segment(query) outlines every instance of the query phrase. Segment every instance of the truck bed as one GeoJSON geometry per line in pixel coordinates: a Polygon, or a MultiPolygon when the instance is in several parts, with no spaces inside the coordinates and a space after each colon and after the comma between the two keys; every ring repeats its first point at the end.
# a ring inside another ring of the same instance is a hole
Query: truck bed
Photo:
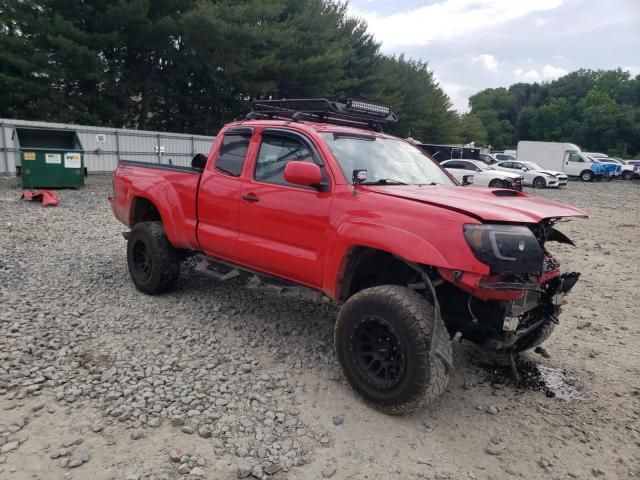
{"type": "Polygon", "coordinates": [[[114,195],[109,199],[115,216],[122,223],[129,227],[142,216],[146,216],[145,220],[163,220],[168,238],[176,248],[198,249],[199,245],[196,236],[197,216],[196,201],[201,172],[200,170],[188,167],[143,162],[128,160],[121,160],[116,168],[113,183],[114,195]],[[156,205],[158,210],[148,208],[149,203],[156,205]]]}

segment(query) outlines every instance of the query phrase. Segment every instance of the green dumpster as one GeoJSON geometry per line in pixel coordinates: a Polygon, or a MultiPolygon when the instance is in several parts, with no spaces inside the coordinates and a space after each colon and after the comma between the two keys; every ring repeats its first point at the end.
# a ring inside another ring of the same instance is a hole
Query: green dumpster
{"type": "Polygon", "coordinates": [[[19,167],[17,173],[21,178],[23,188],[75,188],[83,186],[85,173],[83,151],[76,131],[27,128],[16,128],[15,132],[17,136],[19,147],[19,167]]]}

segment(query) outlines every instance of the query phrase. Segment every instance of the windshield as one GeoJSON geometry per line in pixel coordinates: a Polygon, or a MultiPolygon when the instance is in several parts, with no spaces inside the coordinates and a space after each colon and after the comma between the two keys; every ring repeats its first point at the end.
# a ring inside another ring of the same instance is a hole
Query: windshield
{"type": "Polygon", "coordinates": [[[418,184],[422,185],[427,184],[455,185],[448,175],[419,149],[403,141],[394,139],[363,135],[326,132],[321,134],[338,162],[348,182],[352,183],[352,174],[354,170],[367,170],[367,179],[365,184],[413,185],[418,184]]]}
{"type": "Polygon", "coordinates": [[[524,165],[531,170],[544,170],[544,168],[533,162],[523,162],[524,165]]]}

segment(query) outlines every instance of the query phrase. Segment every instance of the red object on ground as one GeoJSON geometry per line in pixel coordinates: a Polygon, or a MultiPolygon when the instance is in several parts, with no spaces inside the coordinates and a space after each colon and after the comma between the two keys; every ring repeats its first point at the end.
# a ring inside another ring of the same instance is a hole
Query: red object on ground
{"type": "Polygon", "coordinates": [[[57,206],[59,201],[57,195],[53,191],[49,190],[40,190],[38,191],[26,191],[22,193],[21,199],[28,201],[34,201],[41,202],[42,206],[57,206]]]}

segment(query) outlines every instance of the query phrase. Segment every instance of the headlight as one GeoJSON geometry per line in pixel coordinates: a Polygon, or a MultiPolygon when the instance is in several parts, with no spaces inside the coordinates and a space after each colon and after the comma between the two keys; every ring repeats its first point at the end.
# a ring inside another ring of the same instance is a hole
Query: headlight
{"type": "Polygon", "coordinates": [[[476,258],[490,267],[493,273],[523,273],[538,274],[542,271],[544,253],[532,230],[524,226],[506,225],[464,225],[464,235],[476,258]]]}

